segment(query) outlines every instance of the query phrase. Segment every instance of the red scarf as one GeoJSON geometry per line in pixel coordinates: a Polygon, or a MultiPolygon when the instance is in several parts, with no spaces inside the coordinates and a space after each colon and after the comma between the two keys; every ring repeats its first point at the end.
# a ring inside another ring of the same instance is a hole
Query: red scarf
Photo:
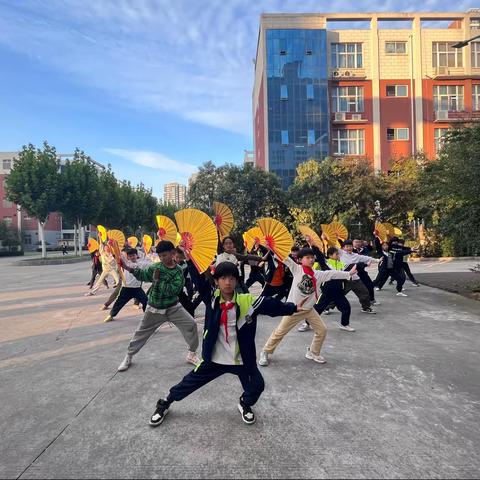
{"type": "Polygon", "coordinates": [[[235,307],[235,303],[233,302],[225,302],[220,304],[221,311],[220,324],[224,326],[225,331],[225,335],[227,344],[229,344],[228,337],[228,310],[230,310],[235,307]]]}
{"type": "Polygon", "coordinates": [[[315,298],[318,299],[317,286],[317,282],[315,276],[314,271],[312,268],[305,266],[302,265],[302,266],[304,273],[308,275],[312,280],[314,288],[315,298]]]}

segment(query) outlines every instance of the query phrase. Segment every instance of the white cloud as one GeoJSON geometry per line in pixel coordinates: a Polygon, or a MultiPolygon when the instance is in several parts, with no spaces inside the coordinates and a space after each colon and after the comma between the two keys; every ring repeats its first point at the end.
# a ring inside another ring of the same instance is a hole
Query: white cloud
{"type": "Polygon", "coordinates": [[[140,165],[154,169],[164,171],[170,173],[178,173],[187,176],[197,172],[198,168],[194,165],[172,159],[162,153],[139,150],[133,150],[114,148],[106,148],[105,151],[111,154],[128,160],[140,165]]]}
{"type": "MultiPolygon", "coordinates": [[[[243,0],[108,0],[89,2],[81,0],[18,0],[9,5],[5,2],[0,3],[0,45],[30,56],[69,76],[71,81],[98,89],[115,101],[144,110],[169,112],[195,122],[251,136],[251,92],[253,80],[253,64],[257,42],[259,15],[263,12],[295,12],[336,11],[418,10],[417,0],[392,1],[345,0],[340,4],[322,2],[318,0],[265,0],[258,2],[243,0]]],[[[426,0],[426,10],[443,10],[450,7],[439,0],[426,0]]],[[[474,0],[457,3],[457,9],[464,10],[475,5],[474,0]]]]}

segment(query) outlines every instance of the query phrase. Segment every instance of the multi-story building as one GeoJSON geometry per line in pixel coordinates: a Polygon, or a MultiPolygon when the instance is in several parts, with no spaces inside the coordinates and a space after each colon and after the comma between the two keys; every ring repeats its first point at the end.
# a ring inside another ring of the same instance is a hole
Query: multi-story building
{"type": "Polygon", "coordinates": [[[186,186],[175,182],[173,183],[169,183],[164,185],[164,203],[174,204],[178,207],[184,204],[186,199],[186,186]]]}
{"type": "Polygon", "coordinates": [[[244,150],[244,165],[251,164],[249,165],[253,165],[255,164],[254,151],[244,150]]]}
{"type": "Polygon", "coordinates": [[[430,158],[434,158],[447,129],[462,123],[480,120],[480,41],[473,41],[464,48],[454,48],[455,44],[480,34],[480,9],[472,9],[465,13],[401,13],[265,14],[261,16],[256,58],[253,96],[254,152],[256,165],[279,175],[285,188],[293,181],[297,164],[312,158],[320,160],[329,155],[368,158],[376,170],[387,170],[392,158],[423,152],[430,158]]]}
{"type": "MultiPolygon", "coordinates": [[[[0,152],[0,220],[2,220],[9,226],[13,227],[17,232],[21,232],[22,245],[25,250],[33,250],[37,248],[40,243],[38,220],[30,216],[17,205],[7,200],[5,190],[5,178],[9,173],[15,161],[16,156],[19,152],[0,152]]],[[[53,212],[49,216],[45,225],[45,241],[52,246],[57,246],[64,241],[69,245],[73,240],[73,225],[69,225],[64,221],[59,213],[53,212]]],[[[73,154],[59,154],[58,156],[61,166],[68,160],[73,158],[73,154]]],[[[98,170],[105,169],[101,164],[91,159],[98,170]]],[[[90,231],[90,227],[87,226],[83,229],[86,237],[90,231]]]]}

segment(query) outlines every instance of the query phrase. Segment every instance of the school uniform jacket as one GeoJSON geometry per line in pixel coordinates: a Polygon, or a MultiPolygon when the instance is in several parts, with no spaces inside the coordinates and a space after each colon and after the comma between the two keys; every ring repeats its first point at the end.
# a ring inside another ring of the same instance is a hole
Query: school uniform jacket
{"type": "MultiPolygon", "coordinates": [[[[235,304],[237,324],[236,322],[237,340],[243,364],[247,368],[256,367],[256,355],[255,338],[257,323],[257,316],[261,314],[271,316],[290,316],[298,310],[294,303],[285,303],[270,297],[262,297],[256,298],[250,294],[243,294],[235,293],[233,299],[235,304]]],[[[189,271],[200,295],[206,306],[202,351],[202,361],[211,362],[213,350],[219,334],[221,313],[220,302],[220,293],[218,289],[214,289],[197,270],[193,263],[189,261],[189,271]]]]}

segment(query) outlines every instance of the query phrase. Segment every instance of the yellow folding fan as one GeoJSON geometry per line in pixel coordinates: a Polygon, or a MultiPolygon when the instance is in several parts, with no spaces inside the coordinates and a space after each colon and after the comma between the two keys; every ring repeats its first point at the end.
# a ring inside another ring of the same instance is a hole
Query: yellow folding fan
{"type": "Polygon", "coordinates": [[[265,238],[265,243],[277,256],[282,261],[290,252],[294,242],[292,237],[285,226],[280,222],[271,218],[263,218],[256,221],[265,238]]]}

